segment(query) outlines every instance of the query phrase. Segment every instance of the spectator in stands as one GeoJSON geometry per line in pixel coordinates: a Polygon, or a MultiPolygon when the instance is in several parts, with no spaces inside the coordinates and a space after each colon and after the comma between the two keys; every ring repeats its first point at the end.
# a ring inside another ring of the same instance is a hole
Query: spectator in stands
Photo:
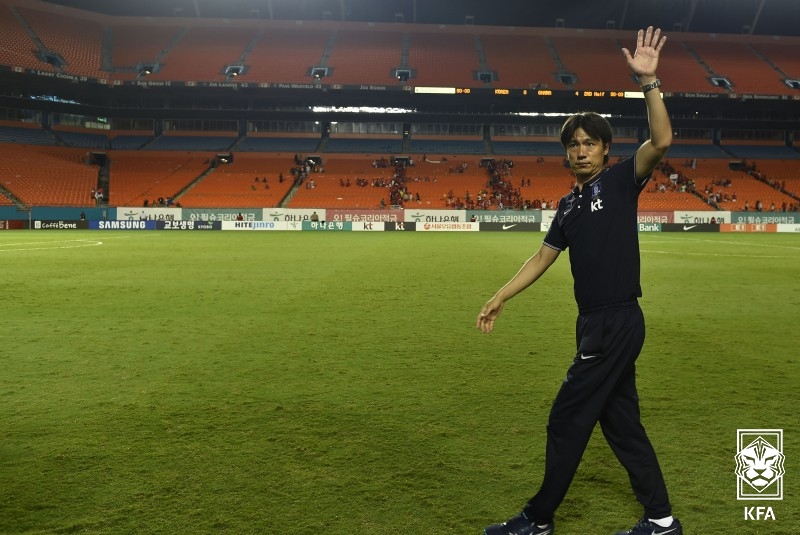
{"type": "Polygon", "coordinates": [[[645,340],[645,325],[638,299],[641,295],[639,245],[636,225],[638,197],[672,142],[672,130],[656,73],[660,52],[666,39],[658,28],[638,31],[636,51],[622,50],[628,66],[639,81],[644,97],[651,137],[638,148],[634,156],[606,168],[612,137],[612,127],[600,114],[589,112],[571,115],[562,126],[561,140],[578,183],[558,204],[552,223],[541,247],[481,309],[475,324],[484,333],[490,333],[506,302],[536,282],[568,247],[579,314],[576,328],[577,352],[552,406],[547,427],[544,478],[538,492],[527,502],[521,513],[506,522],[485,528],[485,535],[543,535],[554,533],[554,514],[568,490],[598,420],[608,443],[627,472],[635,494],[645,510],[643,518],[626,533],[631,535],[682,534],[680,522],[673,517],[665,483],[653,448],[641,424],[634,366],[645,340]]]}

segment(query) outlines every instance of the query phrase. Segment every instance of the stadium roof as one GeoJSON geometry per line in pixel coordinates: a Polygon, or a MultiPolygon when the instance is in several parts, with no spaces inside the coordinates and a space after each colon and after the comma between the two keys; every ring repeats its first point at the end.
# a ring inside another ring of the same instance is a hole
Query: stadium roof
{"type": "Polygon", "coordinates": [[[764,35],[800,35],[800,0],[578,0],[570,2],[555,2],[547,0],[386,0],[139,0],[132,2],[125,0],[44,0],[49,2],[112,15],[168,17],[232,18],[259,18],[283,20],[332,20],[459,25],[467,24],[501,26],[555,27],[594,29],[637,29],[651,24],[672,32],[677,31],[732,34],[749,33],[764,35]]]}

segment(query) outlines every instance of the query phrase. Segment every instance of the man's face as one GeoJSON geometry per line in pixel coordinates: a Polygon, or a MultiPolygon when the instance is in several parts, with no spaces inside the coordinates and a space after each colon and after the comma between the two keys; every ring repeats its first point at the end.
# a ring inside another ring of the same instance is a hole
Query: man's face
{"type": "Polygon", "coordinates": [[[602,170],[604,166],[604,159],[609,150],[609,145],[605,145],[601,140],[589,136],[582,128],[578,128],[567,145],[567,155],[570,166],[577,178],[578,182],[582,183],[590,179],[602,170]]]}

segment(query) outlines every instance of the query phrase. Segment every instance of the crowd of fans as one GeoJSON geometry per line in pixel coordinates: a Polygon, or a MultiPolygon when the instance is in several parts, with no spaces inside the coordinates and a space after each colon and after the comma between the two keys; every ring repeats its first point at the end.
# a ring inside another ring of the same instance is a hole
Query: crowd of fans
{"type": "MultiPolygon", "coordinates": [[[[755,161],[747,169],[747,173],[754,178],[766,184],[784,194],[797,200],[800,192],[787,190],[785,180],[779,181],[767,176],[763,173],[757,171],[755,161]]],[[[800,202],[796,202],[788,203],[784,201],[780,207],[776,207],[773,202],[769,208],[769,211],[796,212],[800,211],[800,202]]],[[[757,207],[761,202],[757,201],[757,207]]],[[[755,209],[759,212],[758,208],[755,209]]]]}
{"type": "MultiPolygon", "coordinates": [[[[694,194],[701,198],[710,206],[716,209],[725,209],[725,203],[738,203],[739,198],[736,192],[732,190],[734,183],[730,178],[725,177],[713,179],[703,187],[702,191],[696,190],[695,181],[685,175],[683,171],[674,167],[668,160],[663,160],[657,168],[666,178],[653,180],[653,192],[677,191],[694,194]]],[[[762,201],[757,199],[752,205],[746,199],[742,207],[742,211],[784,211],[800,211],[800,203],[783,202],[779,206],[772,202],[766,207],[762,201]]],[[[793,196],[792,192],[787,191],[785,181],[781,182],[770,180],[761,173],[757,171],[755,163],[749,164],[743,160],[741,170],[787,195],[793,196]]],[[[683,166],[688,168],[696,169],[696,160],[687,160],[683,166]]]]}
{"type": "MultiPolygon", "coordinates": [[[[552,200],[530,199],[532,183],[530,177],[513,180],[514,160],[483,158],[479,165],[485,169],[487,179],[484,187],[472,193],[467,189],[462,197],[449,188],[441,197],[444,207],[454,209],[509,210],[554,209],[557,204],[552,200]]],[[[394,169],[392,176],[371,178],[357,177],[351,181],[350,177],[339,178],[339,184],[341,188],[357,187],[361,188],[374,187],[388,189],[388,201],[391,206],[404,207],[408,202],[422,202],[419,192],[414,193],[408,188],[416,182],[439,182],[436,177],[416,175],[410,178],[408,170],[415,167],[412,158],[397,158],[390,156],[373,160],[372,167],[378,169],[394,169]]],[[[657,167],[658,172],[651,183],[653,192],[678,192],[696,195],[716,209],[722,209],[725,203],[737,203],[739,199],[736,192],[732,190],[734,183],[730,178],[716,178],[698,190],[694,179],[665,159],[657,167]]],[[[307,189],[315,189],[316,181],[311,173],[324,173],[324,168],[320,159],[307,158],[295,153],[293,166],[289,171],[296,186],[304,185],[307,189]]],[[[797,200],[796,193],[787,190],[785,181],[776,181],[756,170],[756,164],[743,161],[741,170],[758,180],[797,200]]],[[[769,206],[765,206],[760,199],[751,204],[746,200],[743,206],[743,211],[800,211],[800,202],[784,202],[779,205],[771,202],[769,206]]],[[[465,162],[449,162],[445,157],[432,163],[448,164],[447,174],[461,174],[469,172],[469,164],[465,162]]],[[[171,199],[160,197],[153,201],[144,200],[144,206],[180,206],[171,199]]],[[[255,177],[252,189],[259,187],[270,189],[268,177],[255,177]]],[[[91,191],[98,204],[102,201],[103,190],[91,191]]],[[[686,160],[684,167],[696,169],[697,160],[686,160]]],[[[380,208],[387,207],[386,198],[381,198],[380,208]]],[[[285,177],[280,173],[277,181],[282,183],[285,177]]],[[[423,161],[430,162],[425,155],[421,157],[423,161]]],[[[545,162],[541,156],[536,162],[545,162]]]]}

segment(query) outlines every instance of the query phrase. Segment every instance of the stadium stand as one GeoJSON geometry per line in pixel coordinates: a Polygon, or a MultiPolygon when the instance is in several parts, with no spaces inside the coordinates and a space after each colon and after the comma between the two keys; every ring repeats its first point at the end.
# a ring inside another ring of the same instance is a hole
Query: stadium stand
{"type": "Polygon", "coordinates": [[[738,93],[785,95],[792,94],[792,90],[782,80],[778,72],[753,52],[746,42],[734,42],[729,40],[721,41],[694,41],[684,40],[684,44],[688,47],[718,76],[723,76],[731,82],[733,92],[738,93]]]}
{"type": "Polygon", "coordinates": [[[111,138],[110,143],[112,149],[119,150],[134,150],[142,148],[146,144],[153,139],[152,134],[140,135],[119,134],[111,138]]]}
{"type": "Polygon", "coordinates": [[[489,69],[497,73],[496,86],[503,87],[535,88],[540,87],[563,89],[563,84],[559,83],[554,75],[558,69],[549,53],[547,38],[543,36],[513,35],[496,35],[487,33],[480,36],[489,69]]]}
{"type": "Polygon", "coordinates": [[[409,33],[409,67],[415,70],[416,74],[413,85],[421,86],[470,87],[477,85],[475,73],[480,70],[474,36],[455,33],[440,33],[415,31],[409,33]]]}
{"type": "Polygon", "coordinates": [[[486,154],[487,148],[485,141],[470,139],[464,140],[456,138],[421,139],[413,138],[409,141],[409,151],[413,153],[426,154],[443,154],[447,155],[486,154]]]}
{"type": "Polygon", "coordinates": [[[636,85],[624,61],[620,61],[621,52],[620,47],[614,38],[608,37],[583,37],[577,38],[573,35],[559,35],[551,38],[554,48],[563,64],[566,71],[578,75],[574,87],[579,89],[596,90],[635,90],[636,85]]]}
{"type": "Polygon", "coordinates": [[[0,184],[27,205],[48,206],[84,206],[95,203],[91,198],[91,193],[97,185],[98,168],[84,163],[86,152],[80,149],[60,147],[0,143],[0,184]]]}
{"type": "Polygon", "coordinates": [[[0,2],[0,62],[5,65],[54,72],[54,67],[37,58],[32,52],[37,46],[16,18],[14,7],[0,2]]]}
{"type": "Polygon", "coordinates": [[[751,210],[756,210],[756,201],[761,201],[766,210],[773,202],[778,209],[785,203],[789,206],[798,202],[767,183],[752,176],[745,170],[734,170],[730,168],[731,159],[696,159],[694,169],[684,164],[676,168],[678,172],[694,182],[697,194],[707,202],[711,193],[715,194],[719,193],[723,197],[717,205],[724,210],[744,210],[746,202],[751,210]]]}
{"type": "Polygon", "coordinates": [[[703,143],[697,142],[685,143],[678,140],[673,140],[673,144],[669,149],[666,156],[668,159],[705,158],[725,158],[731,156],[718,146],[714,145],[709,142],[703,143]]]}
{"type": "Polygon", "coordinates": [[[384,85],[395,85],[399,83],[398,79],[392,76],[394,70],[401,66],[403,34],[398,31],[376,31],[348,31],[336,33],[335,43],[327,63],[330,69],[327,81],[333,83],[352,84],[355,80],[361,85],[367,84],[384,85]]]}
{"type": "Polygon", "coordinates": [[[750,142],[746,144],[730,144],[722,142],[722,147],[729,153],[735,157],[751,160],[775,159],[780,160],[800,159],[800,153],[795,148],[777,143],[760,143],[750,142]]]}
{"type": "Polygon", "coordinates": [[[764,57],[766,61],[775,67],[790,79],[796,80],[800,80],[800,55],[797,45],[793,45],[777,41],[763,43],[763,42],[748,44],[754,51],[764,57]]]}
{"type": "Polygon", "coordinates": [[[293,186],[293,178],[289,172],[291,157],[251,154],[239,154],[232,164],[218,166],[210,172],[177,199],[183,207],[203,208],[272,207],[277,206],[293,186]],[[283,182],[278,178],[283,174],[283,182]]]}
{"type": "Polygon", "coordinates": [[[355,156],[343,154],[333,154],[323,159],[324,173],[313,173],[301,184],[288,204],[292,208],[346,208],[379,209],[382,198],[388,207],[390,200],[388,186],[395,171],[393,167],[377,167],[376,163],[383,155],[373,157],[355,156]],[[357,180],[367,180],[368,186],[359,186],[357,180]],[[373,181],[385,183],[384,187],[372,185],[373,181]],[[349,180],[350,186],[346,185],[349,180]]]}
{"type": "Polygon", "coordinates": [[[145,200],[152,205],[159,197],[165,199],[172,198],[210,168],[212,155],[204,153],[161,151],[152,151],[145,153],[138,151],[112,151],[107,154],[110,162],[110,176],[108,201],[111,206],[142,206],[145,200]]]}
{"type": "Polygon", "coordinates": [[[37,125],[22,123],[14,123],[19,125],[15,126],[4,124],[0,124],[0,143],[14,143],[38,145],[54,145],[56,141],[52,133],[44,130],[37,125]]]}
{"type": "Polygon", "coordinates": [[[306,153],[315,152],[320,142],[319,137],[279,137],[248,135],[239,142],[234,148],[238,152],[273,152],[306,153]]]}
{"type": "Polygon", "coordinates": [[[66,70],[72,74],[97,78],[105,78],[109,75],[101,71],[102,59],[103,27],[98,23],[82,18],[75,17],[62,13],[36,10],[18,6],[17,10],[47,49],[60,55],[66,62],[66,70]]]}
{"type": "Polygon", "coordinates": [[[672,191],[661,192],[655,191],[650,187],[640,194],[639,207],[640,211],[663,211],[680,210],[703,211],[711,211],[714,209],[701,199],[691,193],[672,191]]]}
{"type": "Polygon", "coordinates": [[[201,135],[189,135],[185,133],[178,134],[168,134],[160,136],[156,138],[142,149],[150,151],[224,151],[229,149],[238,139],[233,135],[214,135],[209,133],[205,133],[201,135]]]}
{"type": "Polygon", "coordinates": [[[53,129],[53,134],[61,143],[67,146],[101,150],[109,148],[110,143],[108,137],[104,134],[53,129]]]}
{"type": "MultiPolygon", "coordinates": [[[[30,0],[11,0],[0,4],[0,65],[50,72],[60,69],[37,59],[36,51],[48,50],[64,58],[63,73],[127,82],[137,77],[139,64],[159,61],[162,68],[146,78],[153,81],[225,81],[225,65],[244,65],[238,81],[270,84],[312,84],[311,68],[328,68],[323,84],[421,86],[631,90],[636,86],[619,55],[621,46],[631,47],[629,32],[562,28],[511,28],[377,23],[183,18],[146,19],[108,16],[30,0]],[[412,78],[402,83],[391,75],[396,68],[409,68],[412,78]],[[575,75],[572,85],[560,74],[575,75]],[[492,80],[477,77],[489,71],[492,80]]],[[[96,168],[80,163],[87,150],[106,150],[112,162],[110,201],[113,205],[140,205],[145,199],[168,198],[191,186],[179,199],[194,206],[212,202],[217,206],[244,206],[241,202],[280,203],[292,187],[288,179],[279,188],[276,177],[269,178],[269,190],[257,187],[252,175],[272,173],[289,154],[320,154],[326,162],[326,173],[312,174],[317,188],[300,187],[289,205],[377,207],[386,192],[370,187],[341,188],[336,177],[365,178],[388,176],[391,170],[371,168],[372,154],[442,155],[443,163],[420,162],[410,173],[431,173],[437,180],[413,180],[408,189],[418,189],[423,203],[439,203],[444,193],[478,188],[487,178],[477,164],[481,158],[513,158],[517,163],[511,178],[532,177],[532,197],[549,202],[562,196],[573,179],[562,165],[563,149],[554,138],[495,136],[489,141],[473,135],[390,137],[253,132],[243,138],[233,132],[174,132],[165,124],[166,134],[155,137],[152,132],[99,131],[70,128],[51,115],[36,124],[0,121],[0,144],[13,144],[29,159],[51,152],[49,163],[76,170],[96,184],[96,168]],[[201,178],[218,151],[234,151],[236,163],[217,168],[201,178]],[[450,172],[454,161],[468,161],[469,172],[450,172]]],[[[666,175],[654,175],[654,189],[643,193],[643,207],[708,209],[706,186],[729,180],[726,192],[737,192],[737,201],[721,201],[722,209],[740,209],[745,201],[795,205],[798,191],[800,151],[782,142],[743,142],[723,137],[720,145],[705,139],[676,139],[667,156],[681,174],[696,183],[697,193],[655,190],[656,183],[670,180],[666,175]],[[727,164],[736,158],[758,163],[758,175],[731,170],[727,164]]],[[[709,80],[716,74],[732,81],[731,91],[783,96],[798,95],[783,79],[800,77],[800,41],[795,37],[782,38],[759,35],[668,32],[671,44],[663,52],[659,70],[668,92],[729,93],[709,80]]],[[[14,194],[34,204],[52,199],[33,164],[31,175],[14,171],[14,194]]],[[[618,139],[612,144],[611,158],[630,156],[639,144],[631,139],[618,139]]],[[[307,106],[294,103],[285,109],[299,112],[307,106]]],[[[74,193],[68,193],[63,202],[76,202],[74,193]]],[[[136,107],[133,97],[125,105],[136,107]]]]}
{"type": "Polygon", "coordinates": [[[325,151],[335,153],[387,154],[398,154],[402,151],[403,139],[372,139],[349,137],[332,137],[326,141],[325,151]]]}
{"type": "Polygon", "coordinates": [[[285,22],[281,28],[271,28],[260,35],[256,44],[247,58],[248,71],[238,78],[243,81],[254,81],[276,83],[312,83],[311,69],[319,65],[331,31],[311,31],[298,24],[293,28],[287,28],[285,22]]]}
{"type": "Polygon", "coordinates": [[[183,29],[177,26],[165,26],[149,24],[132,24],[119,23],[110,26],[111,38],[111,55],[112,65],[115,71],[114,78],[120,80],[129,80],[137,78],[139,74],[137,67],[141,65],[153,64],[163,51],[167,49],[172,40],[177,38],[183,29]]]}
{"type": "Polygon", "coordinates": [[[678,91],[692,93],[717,93],[722,94],[726,93],[724,88],[713,85],[710,81],[711,72],[701,65],[688,46],[679,38],[669,37],[674,41],[662,50],[659,65],[659,76],[665,81],[671,91],[678,91]]]}
{"type": "Polygon", "coordinates": [[[214,27],[191,27],[172,47],[164,57],[160,70],[148,76],[150,80],[223,81],[227,78],[224,72],[227,65],[238,64],[248,45],[255,37],[257,33],[256,28],[243,28],[232,25],[223,25],[214,27]]]}
{"type": "Polygon", "coordinates": [[[800,195],[800,160],[795,158],[790,160],[759,160],[756,162],[752,162],[756,167],[756,171],[762,174],[765,181],[771,181],[779,183],[786,183],[786,190],[795,195],[800,195]]]}
{"type": "Polygon", "coordinates": [[[504,156],[520,155],[525,156],[564,156],[564,150],[559,142],[547,142],[530,139],[526,141],[513,141],[506,138],[498,140],[493,140],[492,145],[495,155],[504,156]]]}

